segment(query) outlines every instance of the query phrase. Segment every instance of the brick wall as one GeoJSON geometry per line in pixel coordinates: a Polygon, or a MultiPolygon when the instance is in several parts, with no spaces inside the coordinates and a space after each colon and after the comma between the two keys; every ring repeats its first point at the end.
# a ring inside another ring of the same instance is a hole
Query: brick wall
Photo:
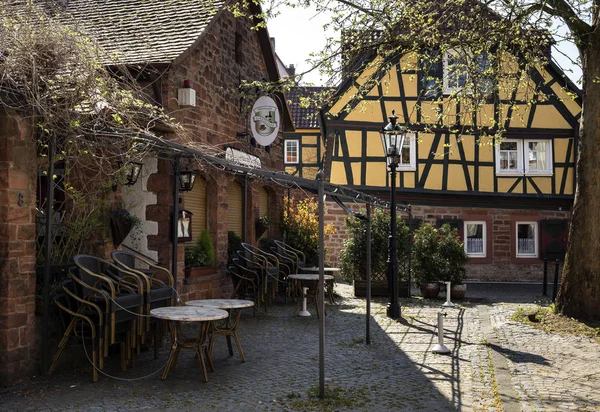
{"type": "MultiPolygon", "coordinates": [[[[539,259],[519,259],[515,258],[513,234],[516,220],[524,220],[539,221],[547,219],[570,219],[570,211],[519,210],[488,208],[466,208],[431,206],[412,206],[413,219],[418,219],[435,225],[438,219],[485,220],[492,223],[488,227],[488,236],[491,235],[491,256],[482,263],[475,263],[477,259],[471,259],[467,267],[467,280],[514,281],[542,281],[543,275],[543,261],[539,259]]],[[[335,224],[336,234],[327,236],[325,240],[327,251],[327,263],[336,266],[340,265],[339,258],[343,245],[343,241],[348,237],[344,223],[346,213],[334,203],[328,201],[325,222],[335,224]]],[[[352,209],[357,211],[361,209],[361,205],[347,205],[352,209]]],[[[550,263],[549,272],[554,271],[554,266],[550,263]]]]}
{"type": "Polygon", "coordinates": [[[35,270],[35,220],[36,150],[28,124],[14,112],[6,112],[0,109],[0,303],[0,386],[6,386],[34,373],[36,367],[35,358],[35,289],[36,285],[35,270]]]}

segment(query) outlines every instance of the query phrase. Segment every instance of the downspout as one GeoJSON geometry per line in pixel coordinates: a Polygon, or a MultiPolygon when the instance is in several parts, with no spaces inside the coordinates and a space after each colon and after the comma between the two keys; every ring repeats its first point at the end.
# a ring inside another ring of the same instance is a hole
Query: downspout
{"type": "Polygon", "coordinates": [[[178,226],[179,204],[179,178],[180,160],[179,156],[175,156],[173,163],[174,174],[173,175],[173,213],[171,229],[172,249],[172,272],[174,279],[175,288],[177,288],[178,245],[178,226]]]}
{"type": "Polygon", "coordinates": [[[50,311],[49,293],[50,273],[52,245],[52,227],[54,199],[54,160],[56,148],[56,138],[53,133],[48,151],[47,187],[46,198],[47,203],[46,208],[45,235],[45,256],[43,286],[43,304],[44,310],[42,322],[43,322],[42,337],[42,370],[44,375],[47,375],[49,367],[49,309],[50,311]]]}

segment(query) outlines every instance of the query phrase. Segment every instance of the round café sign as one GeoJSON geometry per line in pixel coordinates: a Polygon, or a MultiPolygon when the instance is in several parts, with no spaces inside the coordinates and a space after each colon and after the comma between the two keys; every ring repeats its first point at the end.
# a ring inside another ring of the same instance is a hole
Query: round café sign
{"type": "Polygon", "coordinates": [[[275,102],[272,98],[265,96],[261,96],[253,105],[251,113],[251,125],[252,135],[258,143],[264,146],[270,145],[275,139],[279,130],[280,117],[278,108],[275,102]]]}

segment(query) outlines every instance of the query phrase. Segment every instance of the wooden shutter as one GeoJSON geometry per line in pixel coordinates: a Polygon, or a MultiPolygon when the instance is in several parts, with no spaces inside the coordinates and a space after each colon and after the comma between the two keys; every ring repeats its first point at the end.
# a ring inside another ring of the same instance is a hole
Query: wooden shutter
{"type": "Polygon", "coordinates": [[[269,216],[269,198],[268,191],[263,187],[261,187],[259,191],[259,203],[258,201],[259,207],[259,215],[260,217],[269,216]]]}
{"type": "Polygon", "coordinates": [[[206,183],[205,179],[197,175],[194,186],[192,191],[183,193],[183,208],[191,212],[192,214],[192,239],[191,243],[195,241],[203,230],[207,228],[207,212],[206,183]]]}
{"type": "Polygon", "coordinates": [[[233,231],[239,236],[243,238],[243,220],[242,216],[243,210],[243,190],[241,185],[237,183],[232,183],[228,186],[227,193],[228,206],[227,213],[228,231],[233,231]]]}

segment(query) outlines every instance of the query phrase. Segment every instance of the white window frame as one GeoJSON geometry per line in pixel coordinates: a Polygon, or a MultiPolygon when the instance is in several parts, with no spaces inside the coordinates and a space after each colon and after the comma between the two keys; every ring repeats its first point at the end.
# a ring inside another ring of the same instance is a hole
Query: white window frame
{"type": "Polygon", "coordinates": [[[485,221],[465,221],[464,224],[463,235],[464,233],[464,249],[467,256],[475,258],[486,258],[487,234],[487,226],[485,221]],[[483,228],[482,233],[483,250],[482,253],[469,253],[467,245],[468,239],[468,231],[467,229],[468,225],[482,225],[483,228]]]}
{"type": "Polygon", "coordinates": [[[402,159],[398,165],[396,170],[411,171],[416,170],[416,144],[417,138],[416,133],[407,133],[405,139],[403,148],[404,147],[408,146],[410,152],[409,155],[410,156],[409,163],[402,163],[402,159]]]}
{"type": "Polygon", "coordinates": [[[515,256],[518,258],[538,258],[539,242],[539,226],[537,221],[516,221],[515,224],[515,256]],[[534,238],[533,236],[534,244],[534,253],[519,253],[519,249],[518,226],[521,225],[534,225],[534,238]]]}
{"type": "Polygon", "coordinates": [[[550,139],[506,139],[501,142],[504,143],[517,142],[517,170],[502,169],[500,161],[500,144],[496,144],[495,149],[495,169],[497,175],[501,175],[514,176],[518,175],[537,176],[553,176],[553,168],[552,147],[553,141],[550,139]],[[545,148],[547,161],[545,170],[533,170],[529,169],[529,164],[528,160],[529,154],[529,142],[544,142],[546,147],[545,148]]]}
{"type": "Polygon", "coordinates": [[[553,173],[552,144],[552,140],[546,139],[530,139],[524,141],[524,156],[525,174],[530,175],[540,175],[551,176],[553,173]],[[528,160],[530,151],[529,148],[529,143],[545,143],[546,167],[544,170],[534,169],[533,170],[529,169],[529,162],[528,160]]]}
{"type": "Polygon", "coordinates": [[[284,152],[284,163],[287,164],[299,164],[300,160],[300,148],[299,139],[288,139],[285,141],[284,152]],[[296,161],[288,161],[288,153],[289,151],[288,144],[295,143],[296,149],[296,161]]]}
{"type": "MultiPolygon", "coordinates": [[[[443,94],[448,95],[455,93],[459,91],[463,90],[464,87],[450,87],[449,83],[448,56],[453,54],[455,57],[458,53],[453,50],[449,50],[443,53],[443,63],[442,67],[443,77],[443,94]]],[[[468,80],[468,72],[465,79],[465,84],[468,80]]]]}

